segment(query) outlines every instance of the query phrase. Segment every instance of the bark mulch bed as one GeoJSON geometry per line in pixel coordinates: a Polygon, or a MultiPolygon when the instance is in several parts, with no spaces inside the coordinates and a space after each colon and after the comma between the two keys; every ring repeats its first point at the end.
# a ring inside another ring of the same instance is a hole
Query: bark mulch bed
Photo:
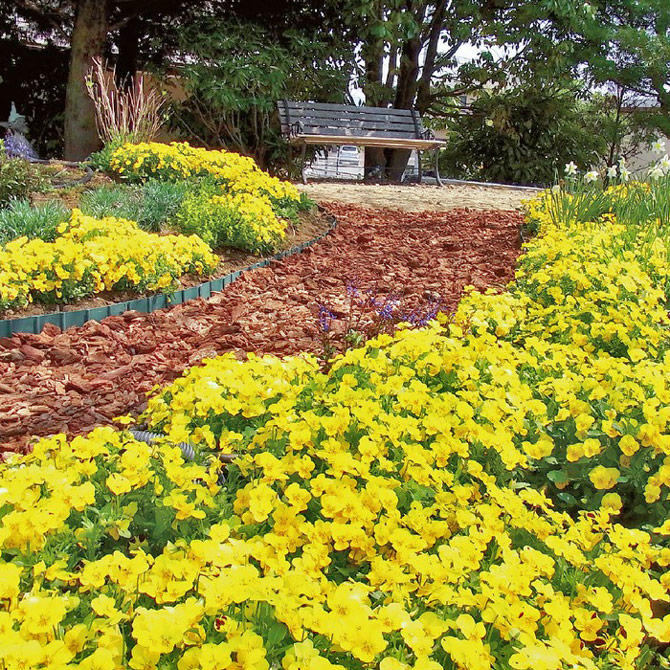
{"type": "Polygon", "coordinates": [[[320,351],[318,304],[333,306],[345,304],[347,283],[379,296],[396,295],[408,309],[424,308],[439,297],[444,311],[454,309],[465,285],[502,287],[512,278],[514,263],[520,251],[519,228],[523,218],[518,212],[459,210],[420,213],[370,209],[334,203],[327,206],[341,224],[321,242],[300,254],[251,272],[209,300],[197,300],[151,314],[128,313],[61,332],[57,327],[47,327],[40,335],[20,334],[0,340],[0,451],[27,449],[32,437],[64,432],[74,435],[111,422],[114,417],[142,409],[146,392],[156,384],[167,384],[201,359],[229,351],[286,355],[304,351],[320,351]]]}

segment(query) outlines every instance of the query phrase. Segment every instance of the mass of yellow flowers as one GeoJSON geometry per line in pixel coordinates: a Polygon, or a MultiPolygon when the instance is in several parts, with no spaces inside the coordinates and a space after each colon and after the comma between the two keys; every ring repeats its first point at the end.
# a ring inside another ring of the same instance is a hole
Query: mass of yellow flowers
{"type": "MultiPolygon", "coordinates": [[[[252,158],[231,152],[193,147],[184,142],[161,143],[149,142],[136,144],[124,144],[115,150],[110,161],[110,171],[119,178],[132,182],[143,181],[150,178],[172,181],[201,178],[215,182],[220,193],[208,196],[209,202],[199,207],[205,211],[197,225],[207,228],[213,223],[226,229],[225,239],[230,244],[254,251],[275,249],[285,236],[287,224],[285,212],[294,208],[302,202],[299,191],[292,183],[271,176],[259,168],[252,158]],[[211,216],[211,205],[221,208],[221,213],[211,216]],[[236,214],[232,217],[227,214],[232,211],[236,214]]],[[[188,219],[189,227],[193,227],[195,208],[191,202],[188,219]]]]}
{"type": "Polygon", "coordinates": [[[168,437],[150,445],[107,427],[69,441],[63,436],[42,439],[31,454],[0,464],[0,668],[17,668],[307,670],[662,669],[670,638],[670,443],[670,362],[663,283],[670,261],[641,228],[631,233],[609,217],[584,226],[555,226],[535,207],[541,233],[529,243],[508,292],[466,295],[454,317],[442,316],[423,330],[404,328],[340,355],[325,374],[314,357],[218,357],[188,371],[168,388],[153,390],[142,421],[168,437]],[[184,462],[180,441],[197,446],[196,460],[184,462]],[[220,454],[233,454],[233,462],[224,466],[220,454]]]}
{"type": "Polygon", "coordinates": [[[36,239],[18,238],[0,247],[0,311],[10,308],[20,308],[34,301],[50,303],[65,303],[106,290],[154,291],[169,288],[183,275],[189,273],[201,275],[210,273],[218,264],[218,258],[198,236],[158,235],[142,231],[135,222],[111,217],[99,219],[83,215],[79,210],[74,209],[68,222],[62,224],[54,243],[36,239]]]}
{"type": "Polygon", "coordinates": [[[276,199],[299,199],[299,192],[293,184],[271,176],[266,172],[260,169],[252,158],[224,150],[210,150],[191,146],[185,142],[172,142],[168,144],[156,142],[129,144],[122,145],[114,151],[110,163],[111,170],[122,178],[131,181],[140,181],[150,178],[158,178],[172,181],[195,177],[212,177],[222,182],[227,193],[261,193],[276,199]]]}

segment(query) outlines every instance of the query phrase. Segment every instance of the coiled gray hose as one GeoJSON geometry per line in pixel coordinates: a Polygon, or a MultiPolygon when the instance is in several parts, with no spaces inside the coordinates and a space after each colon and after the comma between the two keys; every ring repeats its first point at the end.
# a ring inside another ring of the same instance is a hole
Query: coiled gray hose
{"type": "MultiPolygon", "coordinates": [[[[158,440],[166,438],[166,436],[161,434],[143,430],[136,430],[132,429],[129,431],[136,440],[150,444],[158,440]]],[[[194,460],[196,452],[195,447],[188,443],[183,442],[178,445],[184,456],[187,460],[194,460]]],[[[237,454],[221,454],[218,459],[224,463],[230,463],[236,458],[237,454]]],[[[222,468],[219,473],[218,482],[220,486],[224,485],[226,481],[225,475],[222,468]]]]}
{"type": "MultiPolygon", "coordinates": [[[[130,430],[130,432],[136,440],[150,444],[166,437],[165,436],[154,432],[139,430],[130,430]]],[[[188,443],[183,442],[178,445],[186,459],[191,460],[195,459],[195,450],[194,446],[188,443]]]]}

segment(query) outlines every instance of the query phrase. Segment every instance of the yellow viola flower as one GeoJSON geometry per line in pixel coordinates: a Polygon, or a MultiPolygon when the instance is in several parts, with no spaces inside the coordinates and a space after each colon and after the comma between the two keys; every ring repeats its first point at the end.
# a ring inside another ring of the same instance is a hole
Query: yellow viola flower
{"type": "Polygon", "coordinates": [[[590,471],[589,478],[596,489],[601,490],[611,489],[615,484],[620,475],[619,469],[614,468],[610,468],[602,466],[597,466],[590,471]]]}

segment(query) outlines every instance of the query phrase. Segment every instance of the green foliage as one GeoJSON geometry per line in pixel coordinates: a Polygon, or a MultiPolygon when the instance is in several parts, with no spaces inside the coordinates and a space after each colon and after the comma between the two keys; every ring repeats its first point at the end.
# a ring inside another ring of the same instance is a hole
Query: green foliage
{"type": "Polygon", "coordinates": [[[230,150],[254,157],[261,168],[276,167],[279,162],[286,162],[288,147],[281,135],[276,116],[276,101],[285,98],[343,101],[350,70],[342,65],[331,44],[327,45],[317,36],[288,31],[279,36],[270,35],[267,30],[252,24],[234,24],[211,21],[200,24],[185,34],[184,43],[196,57],[182,69],[182,75],[188,97],[175,110],[178,126],[205,146],[224,146],[230,150]]]}
{"type": "Polygon", "coordinates": [[[596,82],[612,82],[646,96],[648,105],[657,107],[651,120],[654,127],[670,135],[670,90],[666,87],[670,77],[670,4],[664,0],[601,0],[593,3],[586,3],[569,18],[570,28],[581,46],[574,52],[587,67],[589,73],[596,82]]]}
{"type": "Polygon", "coordinates": [[[550,184],[566,162],[573,161],[585,168],[594,163],[606,152],[607,145],[597,128],[596,118],[584,113],[583,103],[577,100],[573,90],[554,90],[529,86],[500,92],[483,91],[471,106],[470,111],[459,115],[451,122],[447,147],[442,156],[442,168],[448,176],[462,177],[494,182],[528,184],[550,184]]]}
{"type": "Polygon", "coordinates": [[[0,209],[0,245],[17,238],[24,236],[30,239],[39,238],[50,243],[56,237],[58,225],[68,219],[70,213],[68,209],[58,201],[49,201],[43,204],[32,206],[28,200],[12,200],[5,209],[0,209]]]}
{"type": "Polygon", "coordinates": [[[44,190],[46,186],[45,181],[38,170],[27,161],[21,158],[6,158],[3,149],[0,153],[0,208],[7,205],[12,199],[27,198],[31,193],[44,190]]]}
{"type": "Polygon", "coordinates": [[[233,197],[217,195],[218,190],[215,184],[205,183],[199,189],[191,190],[184,199],[175,219],[178,232],[185,234],[196,234],[215,250],[227,246],[249,251],[253,253],[265,253],[275,251],[283,239],[285,223],[277,217],[269,200],[250,194],[243,194],[233,197]]]}
{"type": "MultiPolygon", "coordinates": [[[[651,247],[656,239],[660,239],[670,248],[670,175],[660,177],[643,182],[615,183],[611,179],[608,187],[604,188],[601,180],[589,182],[581,177],[568,178],[544,194],[544,212],[554,226],[578,224],[587,224],[601,220],[606,215],[612,215],[615,221],[628,227],[645,228],[651,247]]],[[[640,261],[644,259],[644,246],[638,245],[636,252],[640,261]]],[[[536,224],[534,217],[530,216],[530,224],[536,224]]]]}
{"type": "Polygon", "coordinates": [[[307,212],[312,210],[316,207],[316,203],[304,193],[300,193],[298,201],[290,197],[283,198],[269,197],[273,210],[279,218],[287,219],[296,225],[299,221],[299,214],[302,212],[307,212]]]}
{"type": "Polygon", "coordinates": [[[607,91],[592,94],[583,106],[584,119],[592,119],[590,126],[596,128],[606,145],[605,154],[600,157],[599,164],[613,165],[621,159],[632,159],[642,150],[647,149],[658,136],[653,113],[644,107],[647,102],[633,91],[620,86],[610,86],[607,91]]]}
{"type": "Polygon", "coordinates": [[[136,221],[140,228],[149,232],[158,232],[172,221],[189,189],[193,189],[193,184],[185,181],[177,182],[168,182],[157,180],[150,180],[141,185],[113,185],[89,191],[82,195],[80,209],[86,214],[99,218],[110,216],[136,221]]]}
{"type": "Polygon", "coordinates": [[[102,149],[91,154],[88,159],[88,162],[93,169],[105,173],[110,173],[110,162],[113,154],[123,143],[122,139],[117,141],[105,144],[102,149]]]}

